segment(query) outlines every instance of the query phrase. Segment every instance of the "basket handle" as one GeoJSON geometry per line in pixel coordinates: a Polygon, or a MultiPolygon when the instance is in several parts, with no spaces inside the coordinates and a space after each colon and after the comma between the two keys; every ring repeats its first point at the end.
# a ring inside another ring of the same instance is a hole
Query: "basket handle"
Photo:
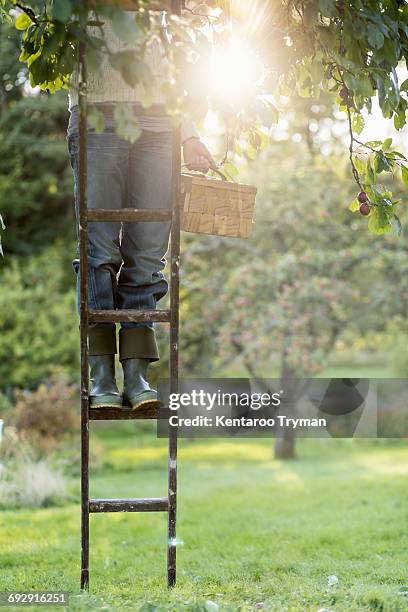
{"type": "MultiPolygon", "coordinates": [[[[228,182],[228,180],[226,176],[217,168],[214,166],[210,166],[210,170],[219,175],[220,178],[224,181],[228,182]]],[[[186,173],[186,174],[190,174],[194,176],[198,174],[199,175],[207,179],[206,174],[205,174],[199,171],[191,171],[186,173]]],[[[184,163],[181,163],[182,167],[187,167],[188,164],[184,163]]]]}
{"type": "Polygon", "coordinates": [[[214,167],[211,166],[210,169],[211,170],[220,176],[220,178],[224,181],[228,181],[228,180],[224,173],[221,172],[218,168],[214,167]]]}

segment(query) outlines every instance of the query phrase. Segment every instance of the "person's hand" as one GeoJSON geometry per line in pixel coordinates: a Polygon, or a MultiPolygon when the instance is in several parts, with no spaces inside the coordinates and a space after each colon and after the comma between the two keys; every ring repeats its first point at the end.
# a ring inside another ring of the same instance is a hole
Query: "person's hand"
{"type": "Polygon", "coordinates": [[[208,173],[209,169],[218,166],[205,145],[197,138],[190,138],[183,143],[183,153],[184,161],[188,169],[199,171],[203,173],[208,173]]]}

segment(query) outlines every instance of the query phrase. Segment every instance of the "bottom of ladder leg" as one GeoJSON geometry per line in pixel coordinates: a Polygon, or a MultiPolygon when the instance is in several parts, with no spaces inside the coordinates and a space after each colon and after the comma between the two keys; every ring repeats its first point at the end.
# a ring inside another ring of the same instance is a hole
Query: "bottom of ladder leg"
{"type": "Polygon", "coordinates": [[[174,587],[176,583],[176,572],[175,568],[170,568],[168,571],[168,587],[174,587]]]}
{"type": "Polygon", "coordinates": [[[88,590],[89,586],[89,570],[87,569],[82,569],[81,572],[81,590],[88,590]]]}
{"type": "Polygon", "coordinates": [[[173,587],[176,583],[176,547],[175,538],[173,538],[168,540],[167,559],[167,577],[168,587],[173,587]]]}

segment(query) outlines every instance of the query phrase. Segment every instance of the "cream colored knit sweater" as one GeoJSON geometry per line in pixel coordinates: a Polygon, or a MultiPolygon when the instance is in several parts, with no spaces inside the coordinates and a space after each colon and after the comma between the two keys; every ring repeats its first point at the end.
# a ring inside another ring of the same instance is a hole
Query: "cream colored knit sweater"
{"type": "MultiPolygon", "coordinates": [[[[87,80],[87,98],[92,104],[120,102],[140,103],[143,95],[143,85],[131,87],[124,81],[119,71],[112,68],[107,55],[103,53],[103,58],[97,71],[92,72],[88,71],[87,80]]],[[[160,87],[165,78],[165,58],[160,43],[156,40],[150,45],[145,54],[145,59],[155,79],[152,89],[154,93],[153,105],[164,104],[165,100],[160,87]]],[[[168,131],[172,128],[169,118],[140,115],[139,120],[141,128],[151,131],[168,131]]],[[[103,28],[106,42],[110,51],[115,53],[126,50],[132,50],[132,46],[125,43],[116,36],[109,21],[105,21],[103,28]]],[[[72,75],[69,96],[69,105],[70,109],[78,104],[78,75],[76,70],[72,75]]],[[[199,137],[192,121],[183,119],[181,126],[181,138],[182,142],[191,137],[199,137]]],[[[96,37],[100,37],[100,28],[89,26],[89,33],[96,37]]]]}

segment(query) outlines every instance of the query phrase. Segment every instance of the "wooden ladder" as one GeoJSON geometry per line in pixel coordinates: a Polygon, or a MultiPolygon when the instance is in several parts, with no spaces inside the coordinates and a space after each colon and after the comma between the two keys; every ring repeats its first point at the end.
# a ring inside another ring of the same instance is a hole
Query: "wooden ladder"
{"type": "MultiPolygon", "coordinates": [[[[81,363],[81,580],[81,589],[89,589],[89,513],[114,512],[151,512],[160,511],[168,513],[167,568],[168,586],[174,586],[176,581],[176,521],[177,499],[177,429],[170,427],[168,449],[168,497],[158,498],[97,499],[89,498],[89,420],[157,419],[156,409],[148,409],[135,411],[115,409],[91,409],[89,403],[89,374],[88,323],[144,322],[170,322],[170,354],[169,371],[171,392],[177,391],[178,378],[179,302],[180,220],[179,214],[181,153],[180,130],[174,128],[172,170],[172,210],[155,210],[123,209],[119,210],[99,209],[87,210],[86,194],[87,176],[87,139],[86,100],[87,82],[85,57],[86,45],[83,41],[79,46],[79,179],[78,184],[79,206],[80,297],[80,341],[81,363]],[[88,303],[87,222],[94,222],[153,222],[171,220],[170,281],[170,309],[149,311],[123,310],[89,310],[88,303]]],[[[179,14],[181,10],[181,0],[172,0],[172,12],[179,14]]]]}

